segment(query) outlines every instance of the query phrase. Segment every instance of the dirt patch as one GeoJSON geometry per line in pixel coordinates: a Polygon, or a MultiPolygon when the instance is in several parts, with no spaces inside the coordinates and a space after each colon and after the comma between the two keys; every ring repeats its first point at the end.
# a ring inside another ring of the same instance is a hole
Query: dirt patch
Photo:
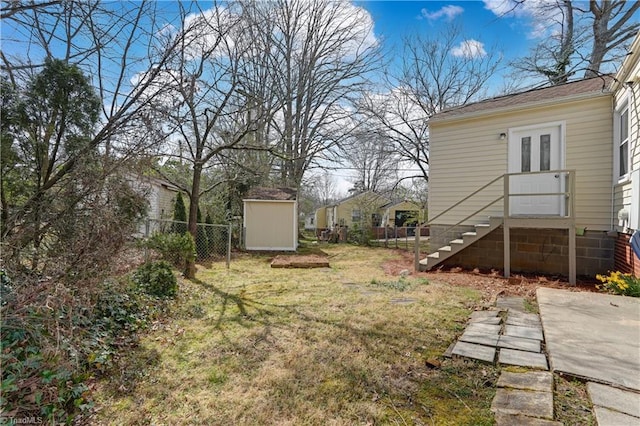
{"type": "Polygon", "coordinates": [[[571,286],[564,278],[532,274],[515,274],[509,279],[503,278],[501,270],[482,271],[478,269],[472,270],[464,270],[460,268],[444,268],[427,272],[414,272],[414,257],[413,253],[397,250],[398,257],[384,263],[383,268],[386,274],[397,276],[403,271],[410,270],[413,277],[421,277],[436,281],[441,281],[455,286],[470,287],[481,290],[486,299],[492,299],[499,295],[504,296],[520,296],[535,300],[536,288],[543,287],[559,288],[571,291],[597,291],[595,280],[578,280],[576,286],[571,286]]]}
{"type": "Polygon", "coordinates": [[[272,260],[271,265],[272,268],[314,268],[331,267],[326,256],[314,255],[291,255],[293,256],[278,255],[272,260]]]}

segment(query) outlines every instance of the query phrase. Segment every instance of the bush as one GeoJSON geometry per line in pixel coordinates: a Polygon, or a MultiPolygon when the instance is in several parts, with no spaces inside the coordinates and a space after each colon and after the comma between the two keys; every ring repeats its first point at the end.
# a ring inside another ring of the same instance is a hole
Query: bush
{"type": "Polygon", "coordinates": [[[141,266],[133,275],[133,281],[144,291],[148,294],[159,297],[174,297],[177,292],[177,280],[169,263],[165,261],[156,261],[158,262],[147,263],[141,266]]]}
{"type": "Polygon", "coordinates": [[[636,277],[631,274],[624,274],[617,271],[613,271],[607,277],[599,274],[595,277],[604,284],[597,286],[600,289],[606,292],[619,295],[624,295],[634,297],[640,297],[640,278],[636,277]]]}
{"type": "Polygon", "coordinates": [[[176,267],[183,268],[187,262],[195,260],[196,256],[196,248],[194,240],[190,233],[182,234],[175,233],[165,234],[156,233],[146,243],[147,247],[155,250],[159,252],[164,260],[173,263],[176,267]]]}

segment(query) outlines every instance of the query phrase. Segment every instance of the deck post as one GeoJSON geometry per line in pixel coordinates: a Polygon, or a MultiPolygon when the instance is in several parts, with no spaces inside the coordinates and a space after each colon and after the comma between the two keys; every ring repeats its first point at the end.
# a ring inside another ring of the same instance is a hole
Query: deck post
{"type": "Polygon", "coordinates": [[[569,284],[575,287],[576,283],[576,235],[575,226],[573,221],[571,221],[572,225],[568,230],[568,240],[569,272],[569,284]]]}
{"type": "Polygon", "coordinates": [[[509,184],[510,178],[509,174],[504,174],[503,177],[504,190],[503,195],[503,242],[504,274],[505,278],[510,278],[510,225],[509,221],[510,207],[510,197],[509,195],[510,191],[509,184]]]}

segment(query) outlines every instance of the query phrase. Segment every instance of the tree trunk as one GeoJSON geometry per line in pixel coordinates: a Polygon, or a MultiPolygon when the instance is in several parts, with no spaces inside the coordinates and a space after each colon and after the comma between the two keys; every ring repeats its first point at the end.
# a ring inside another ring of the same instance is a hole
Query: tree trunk
{"type": "MultiPolygon", "coordinates": [[[[197,161],[193,169],[193,175],[188,220],[188,231],[192,236],[195,242],[197,235],[197,217],[200,194],[200,187],[202,171],[202,165],[197,161]]],[[[189,259],[185,265],[184,276],[188,279],[194,279],[196,271],[195,259],[189,259]]]]}

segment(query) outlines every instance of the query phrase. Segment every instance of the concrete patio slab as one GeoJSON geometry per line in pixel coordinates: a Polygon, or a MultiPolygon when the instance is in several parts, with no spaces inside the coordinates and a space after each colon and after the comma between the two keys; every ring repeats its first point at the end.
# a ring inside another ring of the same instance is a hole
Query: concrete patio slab
{"type": "Polygon", "coordinates": [[[499,311],[495,310],[487,310],[483,311],[473,311],[470,316],[470,320],[478,319],[493,318],[498,317],[499,313],[499,311]]]}
{"type": "Polygon", "coordinates": [[[525,309],[524,304],[524,297],[498,297],[496,300],[496,307],[504,310],[513,311],[524,312],[525,309]]]}
{"type": "Polygon", "coordinates": [[[467,331],[460,336],[459,341],[479,344],[487,346],[491,346],[496,347],[498,343],[499,336],[497,334],[475,333],[467,331]]]}
{"type": "Polygon", "coordinates": [[[545,355],[541,353],[537,353],[521,351],[509,349],[500,349],[499,358],[499,363],[502,364],[514,365],[533,368],[537,368],[547,370],[548,368],[547,361],[545,355]]]}
{"type": "Polygon", "coordinates": [[[553,420],[553,394],[550,392],[544,392],[510,389],[498,388],[491,405],[491,411],[495,413],[499,413],[529,416],[553,420]]]}
{"type": "Polygon", "coordinates": [[[506,325],[505,328],[504,335],[510,336],[530,339],[534,339],[540,341],[544,340],[543,338],[542,327],[525,327],[513,325],[506,325]]]}
{"type": "Polygon", "coordinates": [[[461,356],[465,357],[479,360],[491,363],[495,361],[496,348],[487,346],[470,343],[462,342],[458,341],[455,345],[452,352],[453,355],[461,356]]]}
{"type": "Polygon", "coordinates": [[[532,327],[540,327],[541,323],[539,317],[534,314],[534,318],[517,316],[509,314],[506,320],[506,324],[509,325],[523,326],[532,327]]]}
{"type": "Polygon", "coordinates": [[[562,422],[559,422],[526,416],[522,415],[518,415],[501,413],[496,413],[495,418],[496,422],[496,426],[512,426],[516,425],[521,426],[563,426],[562,422]]]}
{"type": "Polygon", "coordinates": [[[540,353],[541,351],[541,342],[538,340],[517,337],[511,336],[503,336],[499,336],[498,344],[497,344],[499,348],[503,348],[520,350],[524,351],[540,353]]]}
{"type": "Polygon", "coordinates": [[[502,320],[502,318],[498,317],[486,317],[488,318],[484,318],[470,319],[469,323],[472,324],[484,324],[497,325],[501,324],[502,320]]]}
{"type": "Polygon", "coordinates": [[[546,288],[538,288],[537,299],[546,341],[546,348],[552,370],[565,373],[578,377],[640,391],[640,313],[640,299],[589,292],[573,292],[565,290],[546,288]]]}
{"type": "Polygon", "coordinates": [[[598,426],[637,426],[640,422],[639,418],[622,413],[602,407],[595,406],[594,409],[596,419],[598,426]]]}
{"type": "Polygon", "coordinates": [[[549,372],[532,372],[518,373],[503,371],[500,376],[497,383],[497,387],[547,392],[553,392],[553,374],[549,372]]]}
{"type": "Polygon", "coordinates": [[[498,335],[502,329],[502,325],[497,325],[477,323],[471,323],[466,327],[465,331],[474,333],[475,334],[489,334],[487,333],[498,335]]]}
{"type": "Polygon", "coordinates": [[[593,405],[611,409],[637,418],[637,424],[640,424],[640,393],[628,391],[597,383],[589,382],[587,388],[591,401],[593,405]]]}

